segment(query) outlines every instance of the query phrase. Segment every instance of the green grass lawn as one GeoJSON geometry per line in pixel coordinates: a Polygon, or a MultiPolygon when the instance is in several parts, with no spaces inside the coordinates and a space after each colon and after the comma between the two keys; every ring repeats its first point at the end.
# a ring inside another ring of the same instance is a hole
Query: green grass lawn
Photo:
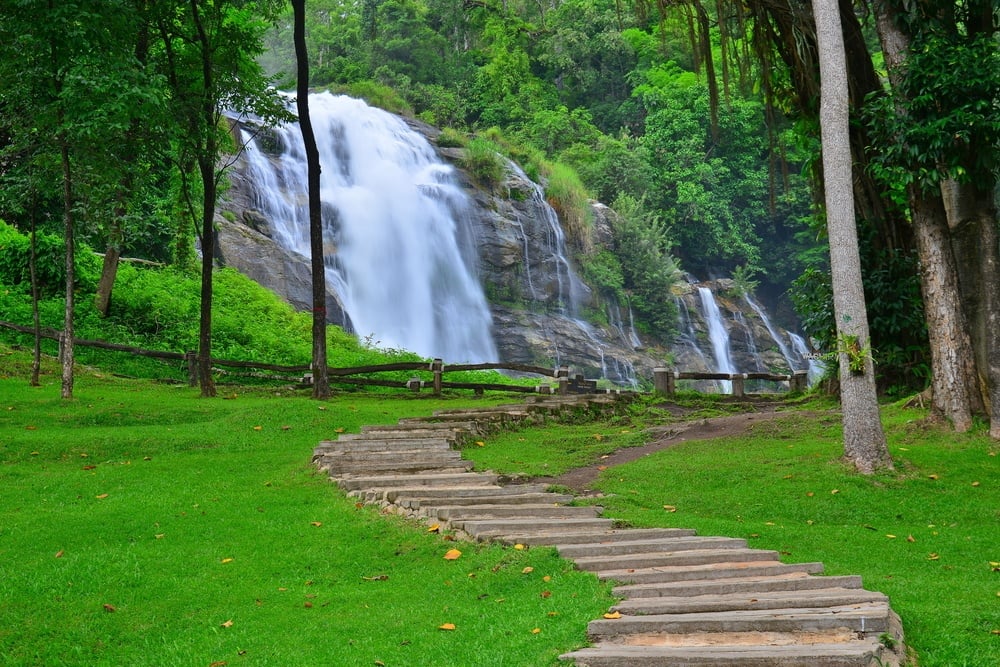
{"type": "Polygon", "coordinates": [[[73,402],[60,401],[56,369],[43,376],[43,387],[30,388],[15,355],[0,351],[0,415],[0,665],[360,665],[554,665],[558,654],[584,643],[586,624],[610,605],[609,590],[590,575],[574,571],[550,549],[514,549],[452,542],[418,524],[356,505],[309,465],[317,441],[370,424],[490,401],[466,396],[447,399],[345,393],[323,403],[287,391],[220,389],[220,399],[198,399],[197,389],[80,374],[73,402]],[[445,551],[457,546],[464,553],[458,560],[444,560],[445,551]]]}
{"type": "MultiPolygon", "coordinates": [[[[608,587],[562,562],[551,549],[513,549],[453,542],[414,523],[354,504],[311,467],[309,459],[318,440],[406,416],[517,399],[345,393],[321,403],[289,390],[220,388],[220,399],[200,399],[195,389],[81,373],[73,402],[60,401],[57,370],[49,367],[41,388],[27,387],[23,355],[0,348],[0,659],[2,665],[395,665],[399,666],[556,665],[558,654],[584,643],[586,625],[612,602],[608,587]],[[464,554],[455,561],[442,556],[456,545],[464,554]]],[[[822,560],[828,574],[861,573],[867,587],[888,593],[922,667],[1000,665],[1000,450],[981,429],[960,436],[926,423],[924,411],[888,406],[883,412],[897,471],[872,477],[854,475],[840,463],[840,417],[792,411],[740,438],[683,443],[604,473],[598,484],[606,514],[638,526],[686,526],[707,534],[747,537],[753,546],[779,550],[787,562],[822,560]]],[[[602,422],[551,426],[504,433],[465,448],[478,465],[513,474],[548,475],[596,461],[616,448],[641,444],[643,427],[675,420],[665,411],[641,401],[625,416],[602,422]]],[[[708,402],[697,415],[708,416],[725,410],[708,402]]]]}

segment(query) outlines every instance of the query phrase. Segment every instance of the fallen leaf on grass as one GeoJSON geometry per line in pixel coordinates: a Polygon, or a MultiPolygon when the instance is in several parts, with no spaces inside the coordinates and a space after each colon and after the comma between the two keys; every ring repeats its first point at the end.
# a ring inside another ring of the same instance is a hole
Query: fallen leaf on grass
{"type": "Polygon", "coordinates": [[[222,559],[221,560],[220,562],[224,564],[233,562],[235,560],[231,557],[227,557],[222,559]]]}
{"type": "Polygon", "coordinates": [[[436,523],[428,527],[427,532],[433,533],[438,532],[439,532],[440,528],[440,524],[436,523]]]}
{"type": "Polygon", "coordinates": [[[258,431],[262,431],[263,427],[259,425],[255,425],[253,428],[253,430],[258,431]]]}
{"type": "Polygon", "coordinates": [[[33,425],[29,425],[25,426],[25,429],[28,430],[32,431],[37,430],[37,427],[33,425]]]}
{"type": "Polygon", "coordinates": [[[543,591],[540,593],[540,597],[544,599],[547,598],[551,597],[552,594],[551,591],[545,590],[547,591],[543,591]]]}
{"type": "Polygon", "coordinates": [[[916,540],[912,535],[908,535],[908,537],[906,538],[908,542],[912,542],[910,543],[916,542],[916,540]]]}
{"type": "Polygon", "coordinates": [[[608,619],[618,619],[622,617],[621,613],[616,611],[615,612],[611,612],[603,614],[603,618],[608,619]]]}
{"type": "Polygon", "coordinates": [[[445,623],[441,625],[440,625],[438,629],[448,631],[454,631],[456,628],[455,624],[451,623],[445,623]]]}
{"type": "Polygon", "coordinates": [[[939,479],[939,475],[935,474],[932,474],[928,475],[928,478],[932,480],[937,480],[939,479]]]}
{"type": "Polygon", "coordinates": [[[222,626],[220,627],[229,628],[233,626],[233,622],[231,619],[219,624],[222,626]]]}
{"type": "Polygon", "coordinates": [[[531,632],[533,634],[538,634],[541,632],[540,628],[536,628],[533,628],[531,632]]]}
{"type": "Polygon", "coordinates": [[[105,603],[104,605],[103,603],[103,608],[106,612],[111,613],[115,613],[116,609],[113,605],[105,603]]]}
{"type": "Polygon", "coordinates": [[[365,576],[361,578],[365,581],[384,581],[389,579],[389,576],[386,574],[381,574],[369,577],[365,576]]]}
{"type": "Polygon", "coordinates": [[[225,667],[229,663],[225,661],[216,661],[211,663],[210,663],[209,667],[225,667]]]}
{"type": "Polygon", "coordinates": [[[459,549],[451,549],[446,552],[443,558],[447,560],[455,560],[461,557],[462,553],[459,549]]]}
{"type": "Polygon", "coordinates": [[[104,499],[108,497],[109,495],[108,493],[104,493],[96,496],[94,497],[97,499],[104,499]]]}
{"type": "Polygon", "coordinates": [[[60,558],[64,555],[64,551],[63,550],[59,550],[55,555],[54,557],[56,558],[60,558]]]}
{"type": "Polygon", "coordinates": [[[86,465],[81,468],[86,471],[96,469],[96,465],[89,464],[91,465],[86,465]]]}
{"type": "Polygon", "coordinates": [[[316,521],[314,521],[309,524],[315,527],[319,527],[323,525],[322,522],[316,521]]]}
{"type": "Polygon", "coordinates": [[[483,447],[485,446],[485,442],[483,441],[476,441],[475,444],[479,447],[483,447]]]}
{"type": "Polygon", "coordinates": [[[551,580],[551,576],[547,575],[546,575],[542,577],[543,582],[550,582],[551,580]]]}
{"type": "Polygon", "coordinates": [[[974,487],[978,487],[980,486],[980,482],[979,481],[975,481],[970,484],[974,487]]]}
{"type": "Polygon", "coordinates": [[[311,608],[313,607],[313,603],[309,601],[306,601],[304,604],[304,608],[311,608]]]}
{"type": "Polygon", "coordinates": [[[530,566],[527,566],[522,570],[522,574],[527,574],[533,572],[534,568],[530,566]]]}
{"type": "Polygon", "coordinates": [[[886,534],[886,538],[891,539],[895,539],[896,537],[896,535],[892,534],[886,534]]]}
{"type": "Polygon", "coordinates": [[[677,507],[670,505],[663,505],[663,509],[668,512],[672,513],[677,511],[677,507]]]}
{"type": "Polygon", "coordinates": [[[928,556],[928,560],[935,561],[939,560],[939,555],[936,553],[930,553],[928,556]]]}
{"type": "Polygon", "coordinates": [[[989,564],[992,572],[1000,572],[1000,562],[993,562],[992,560],[989,564]]]}
{"type": "Polygon", "coordinates": [[[516,550],[523,550],[525,549],[525,545],[520,543],[516,544],[515,544],[513,548],[516,550]]]}

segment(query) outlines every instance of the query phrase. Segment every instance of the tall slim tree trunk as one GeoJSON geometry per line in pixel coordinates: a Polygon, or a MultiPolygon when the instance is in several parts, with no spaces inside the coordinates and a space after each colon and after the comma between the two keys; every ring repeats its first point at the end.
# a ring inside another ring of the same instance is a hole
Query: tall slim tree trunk
{"type": "Polygon", "coordinates": [[[328,374],[326,339],[326,289],[320,184],[321,166],[313,128],[309,114],[308,96],[309,92],[309,69],[305,33],[305,0],[292,0],[294,15],[294,31],[293,35],[297,66],[297,105],[300,127],[303,138],[307,162],[308,202],[310,226],[310,237],[313,311],[312,316],[312,350],[313,398],[327,398],[330,394],[328,374]]]}
{"type": "Polygon", "coordinates": [[[813,0],[821,81],[821,101],[820,114],[825,196],[839,356],[845,458],[860,472],[869,474],[881,468],[891,468],[892,464],[879,414],[870,345],[854,210],[849,124],[847,66],[838,4],[837,0],[813,0]]]}
{"type": "Polygon", "coordinates": [[[40,386],[41,333],[39,307],[39,291],[36,267],[37,253],[37,225],[34,192],[32,192],[30,207],[30,232],[29,269],[31,285],[32,318],[33,330],[33,346],[31,376],[29,382],[31,386],[40,386]]]}
{"type": "Polygon", "coordinates": [[[112,220],[110,237],[104,256],[101,275],[99,279],[95,297],[95,307],[100,317],[107,317],[110,309],[112,291],[116,279],[119,262],[121,254],[122,228],[119,220],[112,220]]]}
{"type": "MultiPolygon", "coordinates": [[[[921,265],[921,282],[931,354],[932,411],[948,419],[957,431],[967,431],[971,426],[971,414],[982,409],[982,395],[979,390],[967,318],[963,310],[957,266],[950,242],[945,211],[940,192],[922,192],[916,184],[906,188],[921,265]]],[[[876,8],[876,24],[891,83],[898,91],[902,75],[902,68],[909,46],[909,37],[899,29],[898,12],[891,0],[883,0],[876,8]]],[[[901,107],[897,113],[906,113],[901,107]]]]}
{"type": "Polygon", "coordinates": [[[64,138],[60,143],[63,182],[63,189],[65,253],[65,306],[61,350],[62,377],[61,388],[61,395],[64,400],[73,398],[74,380],[74,317],[75,251],[74,228],[73,193],[71,167],[68,146],[64,138]]]}

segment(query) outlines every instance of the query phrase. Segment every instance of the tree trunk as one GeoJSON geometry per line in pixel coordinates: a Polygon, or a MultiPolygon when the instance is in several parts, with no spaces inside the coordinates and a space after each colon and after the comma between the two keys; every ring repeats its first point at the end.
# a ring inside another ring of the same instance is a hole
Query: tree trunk
{"type": "Polygon", "coordinates": [[[112,242],[107,247],[104,257],[101,275],[99,280],[95,297],[95,307],[100,317],[105,318],[108,314],[111,302],[111,296],[116,277],[121,252],[118,243],[112,242]]]}
{"type": "Polygon", "coordinates": [[[68,145],[64,138],[60,142],[63,183],[63,189],[65,253],[65,308],[60,361],[62,366],[61,396],[64,400],[73,398],[74,378],[74,315],[75,251],[72,177],[68,145]]]}
{"type": "Polygon", "coordinates": [[[31,287],[32,316],[33,332],[33,346],[31,376],[29,382],[31,386],[40,386],[40,380],[41,332],[39,306],[39,293],[36,266],[37,254],[37,246],[36,241],[37,233],[36,209],[33,192],[31,201],[30,222],[29,268],[31,287]]]}
{"type": "Polygon", "coordinates": [[[879,414],[871,353],[855,221],[849,123],[847,67],[838,0],[813,0],[813,8],[816,26],[821,85],[820,115],[825,196],[839,356],[845,458],[860,472],[869,474],[881,468],[891,468],[892,464],[879,414]]]}
{"type": "MultiPolygon", "coordinates": [[[[957,432],[970,429],[972,413],[983,409],[982,395],[978,388],[977,376],[966,316],[962,306],[958,269],[950,242],[944,207],[940,193],[921,192],[918,185],[912,184],[906,189],[921,266],[921,282],[931,354],[932,409],[950,420],[957,432]]],[[[898,13],[892,2],[881,2],[876,9],[876,24],[891,84],[898,89],[903,66],[909,46],[909,37],[899,29],[898,13]]],[[[906,113],[901,107],[897,113],[906,113]]]]}
{"type": "Polygon", "coordinates": [[[309,92],[309,68],[304,26],[305,14],[305,0],[292,0],[294,15],[294,40],[297,68],[297,105],[300,129],[302,133],[307,162],[308,202],[310,226],[310,237],[313,311],[312,316],[312,350],[313,398],[328,398],[330,394],[328,374],[326,339],[326,288],[320,184],[321,166],[313,128],[309,114],[308,96],[309,92]]]}
{"type": "Polygon", "coordinates": [[[973,405],[983,406],[973,380],[976,376],[965,314],[961,306],[955,261],[949,241],[943,205],[940,196],[921,194],[916,184],[907,188],[921,268],[921,283],[931,354],[932,392],[932,411],[949,419],[957,432],[964,432],[971,428],[973,405]]]}
{"type": "Polygon", "coordinates": [[[998,238],[995,206],[992,192],[982,190],[971,183],[958,183],[952,180],[945,180],[941,187],[953,249],[956,259],[961,304],[968,322],[978,382],[974,390],[981,391],[982,403],[989,407],[986,411],[990,418],[990,436],[1000,439],[1000,336],[996,335],[1000,324],[1000,242],[998,238]]]}

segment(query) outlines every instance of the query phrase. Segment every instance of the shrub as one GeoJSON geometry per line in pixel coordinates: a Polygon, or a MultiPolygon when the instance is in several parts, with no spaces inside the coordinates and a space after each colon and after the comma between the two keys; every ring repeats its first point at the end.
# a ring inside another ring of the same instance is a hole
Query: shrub
{"type": "Polygon", "coordinates": [[[547,163],[545,166],[547,174],[545,188],[547,201],[558,213],[572,245],[584,252],[588,252],[592,247],[592,231],[593,223],[588,192],[573,169],[561,163],[547,163]]]}
{"type": "Polygon", "coordinates": [[[478,183],[485,187],[492,188],[499,184],[504,179],[505,169],[502,156],[497,145],[486,139],[476,137],[469,142],[464,155],[460,162],[461,167],[467,171],[478,183]]]}

